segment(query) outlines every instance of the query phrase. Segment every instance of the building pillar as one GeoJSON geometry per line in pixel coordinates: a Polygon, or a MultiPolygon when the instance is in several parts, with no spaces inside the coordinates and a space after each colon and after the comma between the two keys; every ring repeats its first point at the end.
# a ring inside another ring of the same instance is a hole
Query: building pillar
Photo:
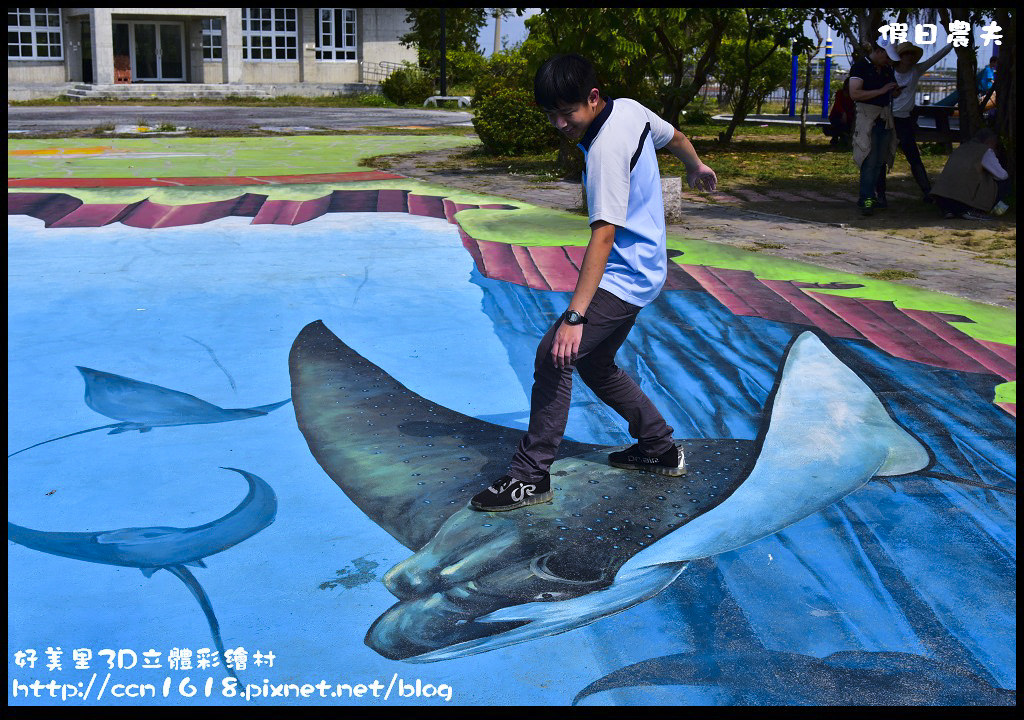
{"type": "Polygon", "coordinates": [[[187,18],[186,23],[186,63],[188,70],[187,82],[196,83],[206,83],[202,44],[202,18],[187,18]]]}
{"type": "Polygon", "coordinates": [[[112,15],[110,8],[91,8],[90,13],[90,27],[92,46],[93,80],[94,84],[114,84],[114,63],[113,48],[112,15]]]}
{"type": "Polygon", "coordinates": [[[242,35],[242,17],[241,8],[228,8],[223,21],[222,29],[223,53],[222,59],[224,78],[224,82],[230,84],[241,84],[243,80],[242,35]]]}
{"type": "Polygon", "coordinates": [[[299,82],[308,82],[315,79],[317,37],[316,32],[316,14],[319,8],[301,8],[299,12],[298,24],[299,44],[298,50],[299,70],[299,82]]]}

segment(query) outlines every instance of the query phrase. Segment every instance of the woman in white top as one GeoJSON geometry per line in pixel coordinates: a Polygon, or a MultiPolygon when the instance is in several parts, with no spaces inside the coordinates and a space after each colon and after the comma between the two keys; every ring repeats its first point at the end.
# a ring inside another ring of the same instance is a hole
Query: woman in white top
{"type": "Polygon", "coordinates": [[[903,42],[895,48],[901,60],[893,66],[895,79],[901,91],[893,97],[892,107],[895,129],[900,149],[906,157],[912,173],[924,196],[925,201],[930,201],[931,185],[920,156],[915,137],[916,121],[912,116],[915,105],[916,86],[924,73],[950,52],[953,46],[949,44],[925,61],[920,63],[923,52],[921,48],[909,42],[903,42]]]}

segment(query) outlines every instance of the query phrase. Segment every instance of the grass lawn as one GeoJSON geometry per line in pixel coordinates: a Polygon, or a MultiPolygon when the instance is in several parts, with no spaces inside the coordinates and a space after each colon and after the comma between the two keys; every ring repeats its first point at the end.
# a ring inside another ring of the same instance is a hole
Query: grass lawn
{"type": "Polygon", "coordinates": [[[349,172],[364,170],[359,161],[368,155],[395,151],[409,153],[477,144],[475,140],[458,134],[417,135],[376,133],[364,136],[342,135],[263,137],[226,137],[218,138],[187,136],[170,137],[96,138],[25,139],[12,137],[8,141],[8,177],[23,178],[179,177],[277,175],[349,172]]]}

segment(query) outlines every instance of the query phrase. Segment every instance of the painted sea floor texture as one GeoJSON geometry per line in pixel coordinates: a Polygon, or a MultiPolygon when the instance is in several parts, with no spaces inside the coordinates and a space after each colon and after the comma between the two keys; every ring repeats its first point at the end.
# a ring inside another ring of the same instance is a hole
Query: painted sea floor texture
{"type": "MultiPolygon", "coordinates": [[[[98,227],[51,227],[29,215],[9,215],[9,453],[9,523],[40,533],[9,544],[9,679],[23,684],[56,682],[58,691],[24,689],[10,704],[239,704],[249,683],[252,704],[464,705],[1000,704],[1015,703],[1015,416],[992,401],[999,374],[966,371],[897,356],[866,340],[817,334],[929,454],[927,471],[873,481],[783,530],[728,552],[690,561],[666,590],[582,627],[475,654],[430,662],[390,660],[365,642],[368,630],[397,600],[381,579],[413,553],[381,527],[402,517],[371,517],[350,500],[320,466],[296,421],[288,354],[301,330],[318,319],[353,352],[419,397],[467,417],[506,427],[509,458],[528,419],[533,358],[538,340],[567,305],[569,293],[520,285],[483,272],[457,226],[442,217],[375,212],[326,213],[294,224],[254,224],[251,216],[152,229],[116,222],[98,227]],[[321,683],[330,689],[304,697],[270,696],[270,687],[321,683]],[[234,666],[202,667],[218,646],[231,652],[234,666]],[[148,684],[156,697],[133,697],[124,689],[148,684]]],[[[808,326],[737,313],[697,283],[678,283],[642,313],[618,360],[662,410],[678,438],[759,441],[789,347],[808,326]]],[[[577,381],[565,438],[581,444],[629,444],[625,423],[577,381]]],[[[407,471],[409,428],[386,428],[378,445],[366,448],[361,467],[378,463],[384,474],[407,471]]]]}

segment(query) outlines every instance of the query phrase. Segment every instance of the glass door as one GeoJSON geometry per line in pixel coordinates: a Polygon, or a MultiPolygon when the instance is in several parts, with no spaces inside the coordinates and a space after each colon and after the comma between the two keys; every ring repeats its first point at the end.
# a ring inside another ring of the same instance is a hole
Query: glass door
{"type": "Polygon", "coordinates": [[[131,23],[133,79],[137,81],[184,81],[184,38],[183,25],[179,23],[131,23]]]}
{"type": "Polygon", "coordinates": [[[159,24],[159,77],[164,80],[184,80],[183,43],[183,26],[176,23],[159,24]]]}
{"type": "Polygon", "coordinates": [[[157,43],[156,24],[134,24],[134,65],[133,80],[160,80],[157,70],[157,43]]]}

